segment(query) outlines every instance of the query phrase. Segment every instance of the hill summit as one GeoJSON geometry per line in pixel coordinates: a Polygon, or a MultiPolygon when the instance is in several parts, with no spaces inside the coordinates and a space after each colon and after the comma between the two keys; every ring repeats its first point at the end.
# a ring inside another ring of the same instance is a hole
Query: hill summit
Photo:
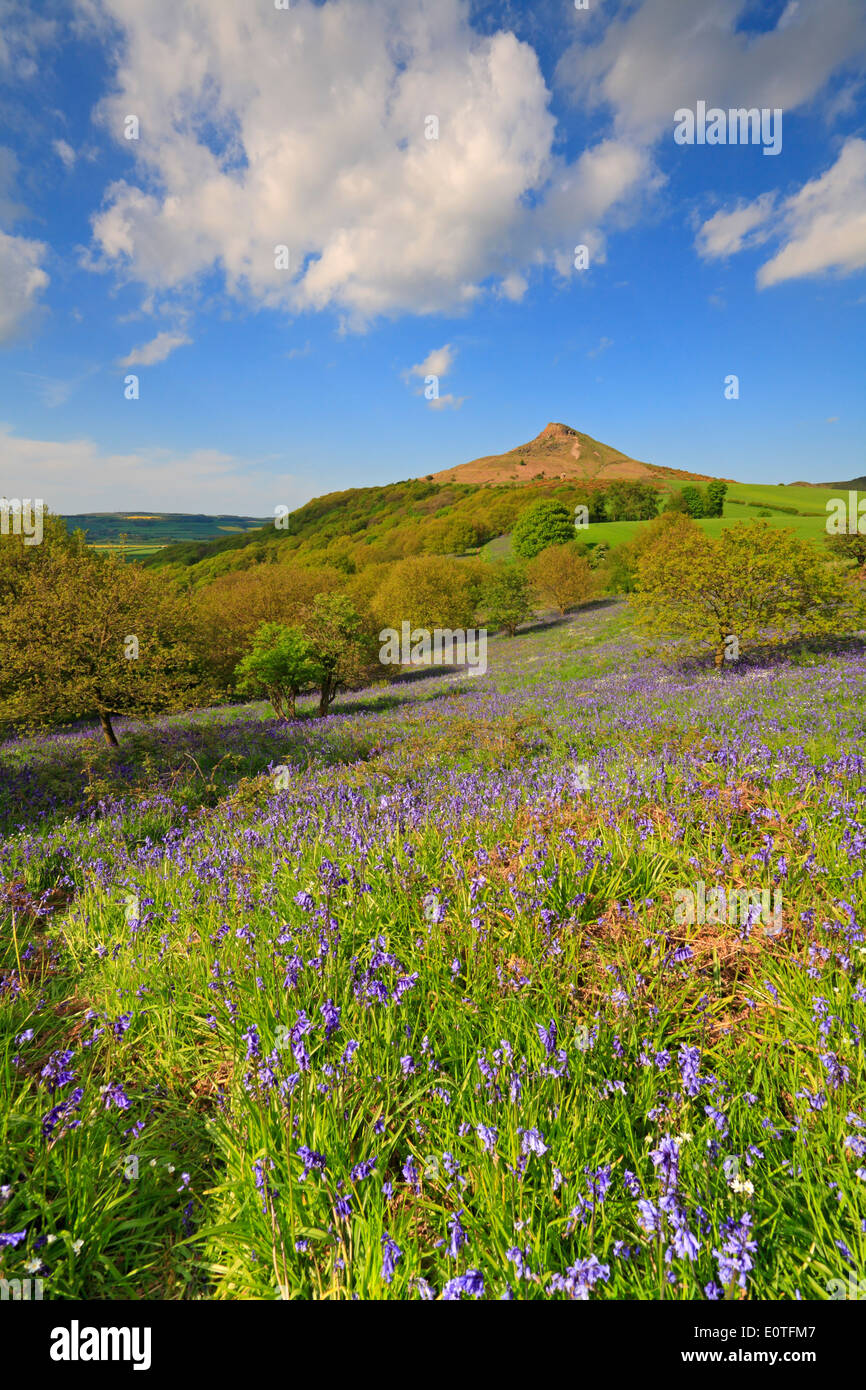
{"type": "Polygon", "coordinates": [[[485,456],[432,475],[438,483],[453,481],[478,485],[533,481],[538,478],[591,481],[600,484],[620,480],[637,480],[662,483],[666,480],[707,480],[708,475],[674,469],[639,461],[561,422],[549,422],[533,439],[502,454],[485,456]]]}

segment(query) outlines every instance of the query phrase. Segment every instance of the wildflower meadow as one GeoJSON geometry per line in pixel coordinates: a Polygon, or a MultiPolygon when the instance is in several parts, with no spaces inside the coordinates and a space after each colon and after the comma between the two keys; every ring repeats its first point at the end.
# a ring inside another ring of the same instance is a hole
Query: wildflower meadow
{"type": "Polygon", "coordinates": [[[281,721],[264,705],[237,705],[141,725],[120,722],[121,756],[99,749],[91,725],[0,746],[2,1106],[0,1206],[3,1278],[40,1280],[47,1297],[62,1299],[810,1300],[840,1297],[866,1265],[866,1193],[863,717],[866,667],[862,651],[793,652],[719,671],[692,662],[662,669],[641,654],[623,603],[605,603],[491,644],[486,675],[442,674],[347,693],[324,719],[281,721]],[[741,894],[745,912],[676,914],[676,898],[699,885],[741,894]],[[761,914],[768,890],[781,911],[761,914]]]}

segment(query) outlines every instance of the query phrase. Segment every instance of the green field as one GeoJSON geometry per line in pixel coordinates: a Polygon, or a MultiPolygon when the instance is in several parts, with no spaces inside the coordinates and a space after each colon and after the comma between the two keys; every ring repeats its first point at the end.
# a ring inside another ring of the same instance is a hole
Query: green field
{"type": "Polygon", "coordinates": [[[71,514],[64,517],[68,531],[84,530],[89,544],[96,548],[119,549],[125,536],[127,556],[151,554],[165,545],[187,541],[210,541],[227,535],[259,529],[262,519],[225,514],[148,513],[141,511],[71,514]]]}
{"type": "MultiPolygon", "coordinates": [[[[770,513],[762,519],[773,525],[790,529],[799,537],[822,545],[826,533],[826,503],[833,498],[845,497],[845,493],[839,489],[782,485],[732,483],[726,498],[723,517],[698,520],[697,524],[711,536],[718,536],[723,529],[740,521],[753,521],[764,511],[770,513]],[[799,514],[794,514],[782,508],[795,508],[799,514]]],[[[594,523],[579,532],[579,538],[591,545],[602,543],[613,546],[629,541],[649,523],[643,520],[594,523]]],[[[481,552],[490,557],[512,554],[509,536],[500,536],[486,545],[481,552]]]]}

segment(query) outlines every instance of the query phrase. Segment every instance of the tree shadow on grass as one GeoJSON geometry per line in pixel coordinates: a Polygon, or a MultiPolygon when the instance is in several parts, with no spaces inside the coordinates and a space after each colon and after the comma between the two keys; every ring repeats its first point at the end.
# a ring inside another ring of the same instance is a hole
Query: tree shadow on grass
{"type": "Polygon", "coordinates": [[[833,637],[791,640],[783,643],[754,646],[736,660],[726,660],[720,668],[716,666],[713,656],[705,655],[674,659],[669,665],[680,674],[704,674],[717,672],[721,678],[731,681],[752,677],[761,672],[772,673],[783,668],[818,665],[826,658],[836,656],[866,656],[866,636],[853,635],[847,638],[833,637]]]}

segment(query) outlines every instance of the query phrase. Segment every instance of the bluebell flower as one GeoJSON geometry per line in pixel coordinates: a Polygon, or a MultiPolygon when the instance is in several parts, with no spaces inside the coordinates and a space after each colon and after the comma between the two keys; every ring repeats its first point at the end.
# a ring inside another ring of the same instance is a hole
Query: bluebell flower
{"type": "Polygon", "coordinates": [[[458,1258],[460,1250],[469,1240],[468,1236],[460,1221],[462,1209],[451,1216],[448,1222],[448,1227],[450,1236],[449,1247],[449,1253],[453,1259],[458,1258]]]}
{"type": "Polygon", "coordinates": [[[397,1244],[391,1238],[387,1232],[382,1234],[381,1241],[383,1252],[383,1262],[380,1276],[384,1282],[389,1284],[392,1282],[397,1263],[402,1257],[402,1252],[397,1244]]]}
{"type": "Polygon", "coordinates": [[[481,1298],[484,1293],[484,1281],[481,1272],[477,1270],[470,1270],[448,1282],[442,1292],[442,1301],[457,1301],[465,1294],[475,1298],[481,1298]]]}
{"type": "Polygon", "coordinates": [[[483,1147],[487,1152],[492,1153],[495,1151],[495,1147],[498,1136],[497,1128],[479,1123],[476,1130],[483,1147]]]}
{"type": "Polygon", "coordinates": [[[536,1129],[529,1130],[519,1130],[518,1132],[521,1136],[521,1152],[525,1154],[534,1153],[541,1156],[548,1151],[548,1145],[545,1143],[544,1138],[540,1131],[536,1129]]]}

